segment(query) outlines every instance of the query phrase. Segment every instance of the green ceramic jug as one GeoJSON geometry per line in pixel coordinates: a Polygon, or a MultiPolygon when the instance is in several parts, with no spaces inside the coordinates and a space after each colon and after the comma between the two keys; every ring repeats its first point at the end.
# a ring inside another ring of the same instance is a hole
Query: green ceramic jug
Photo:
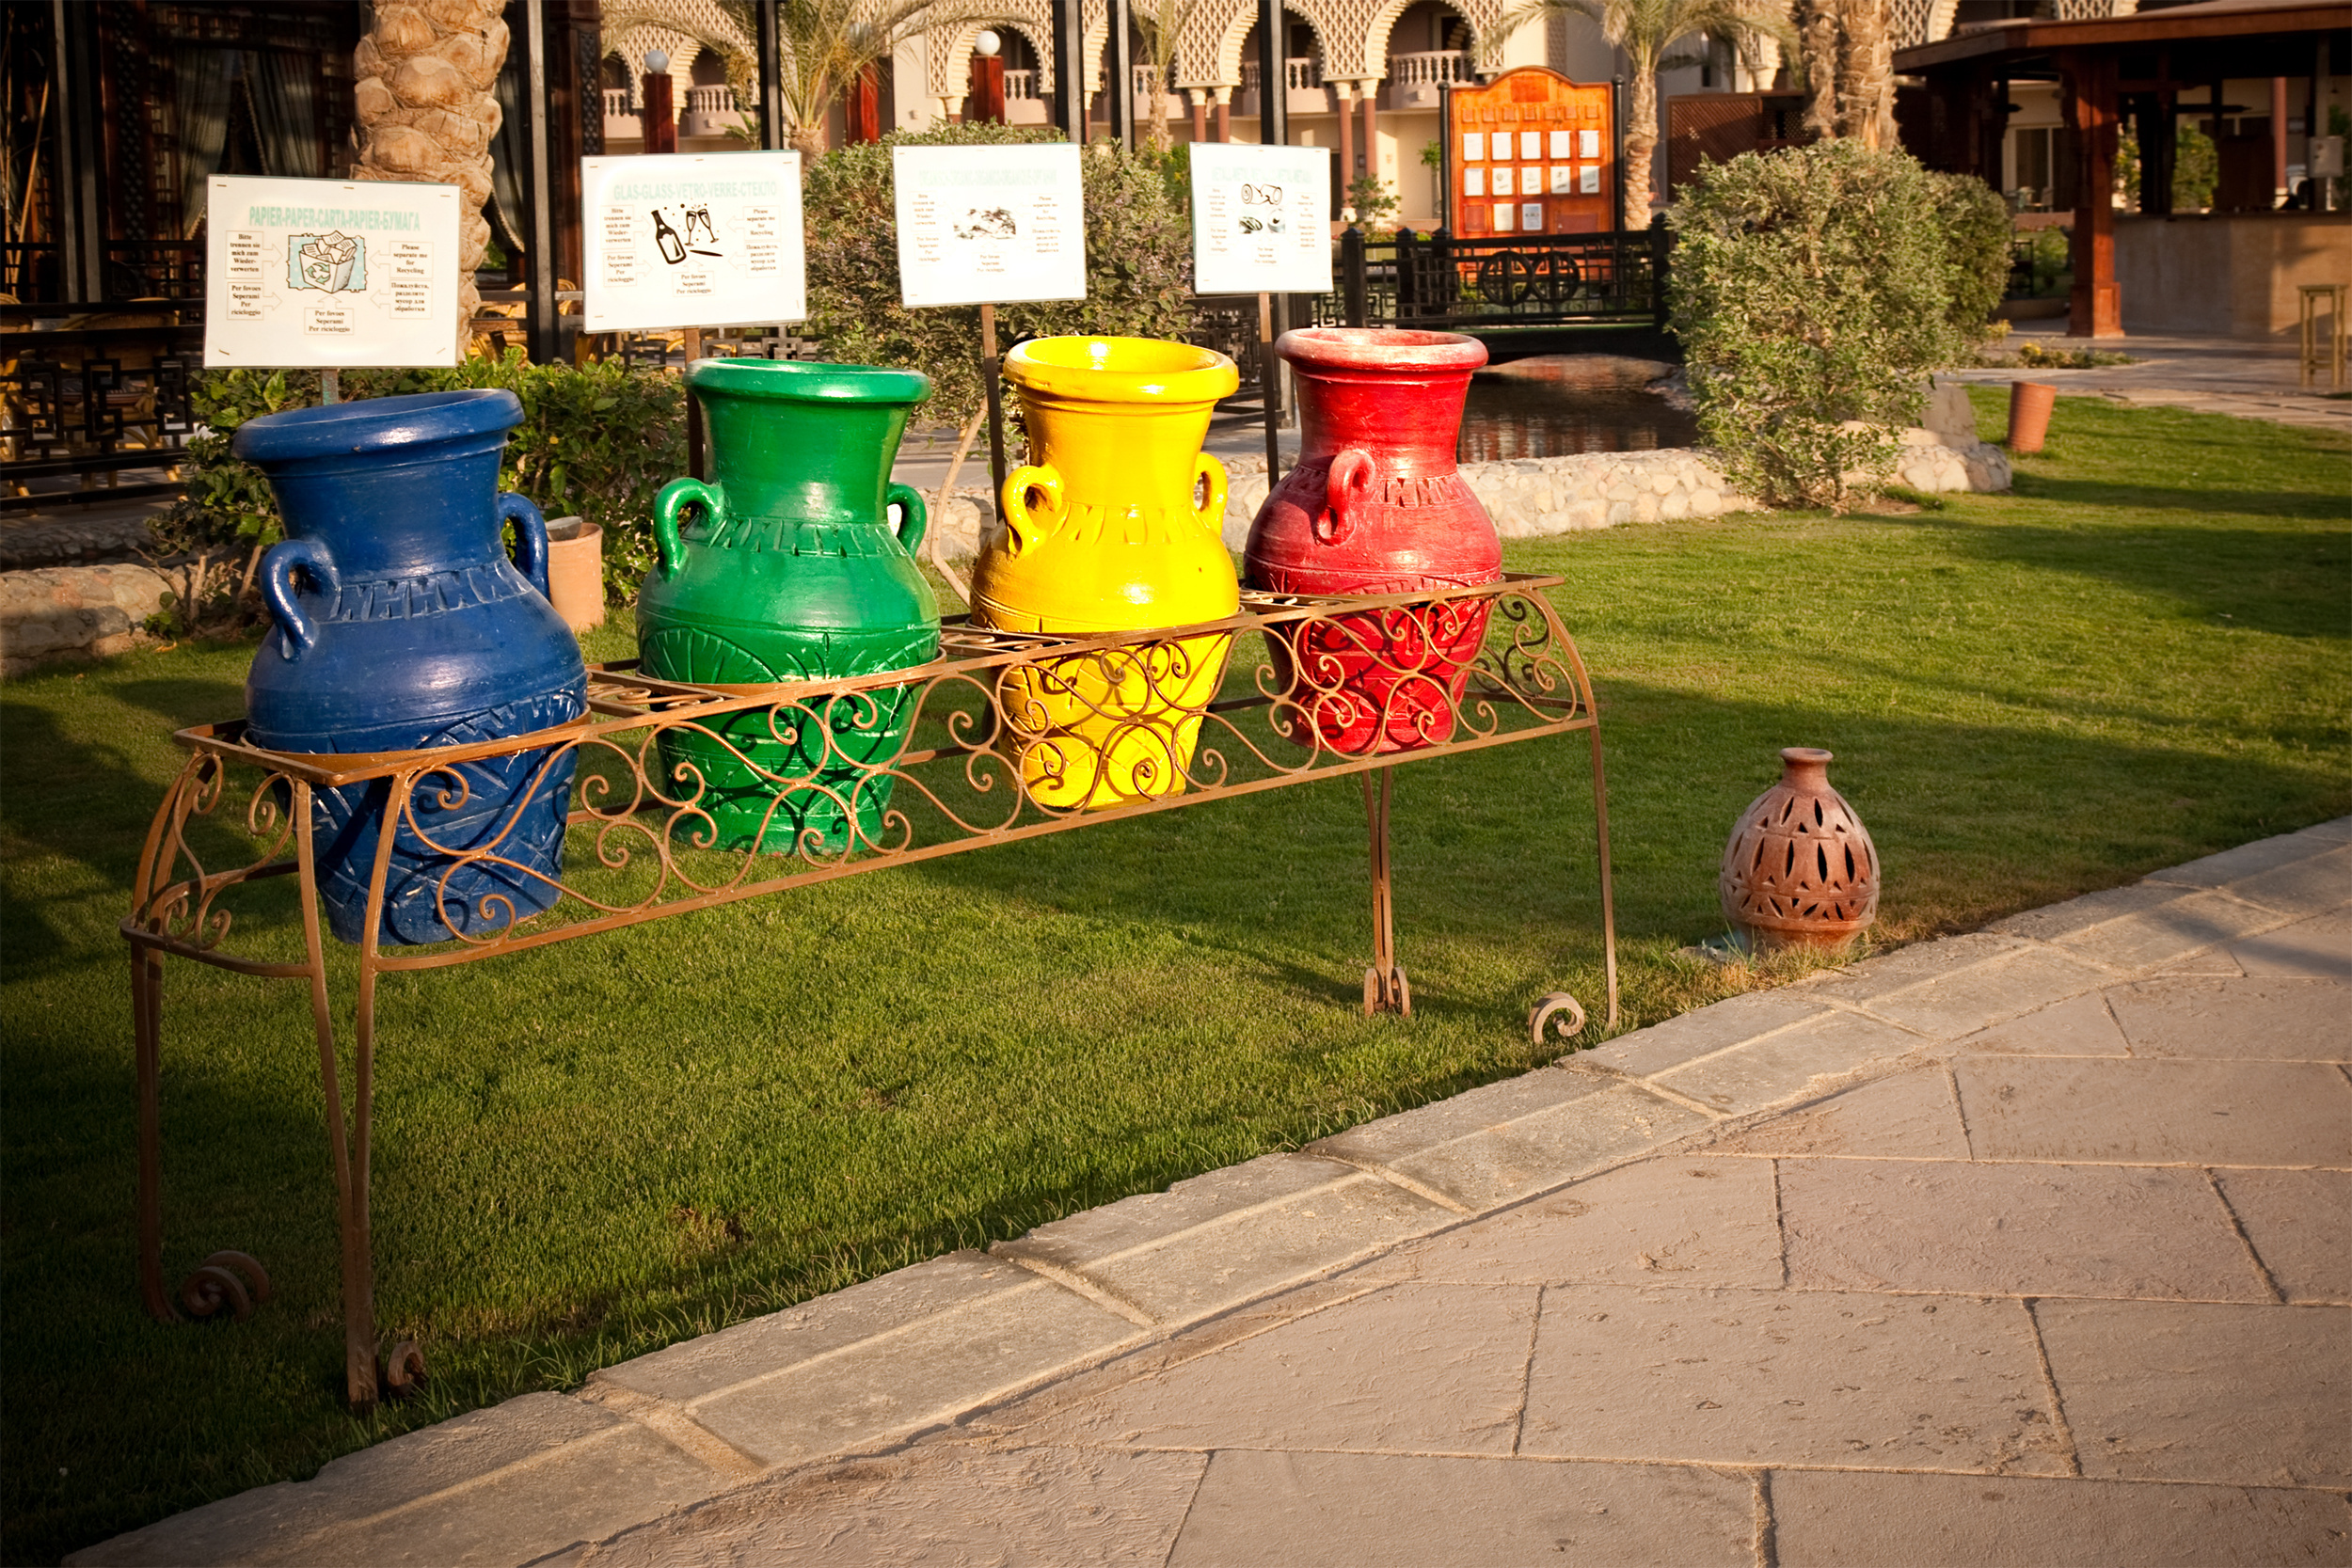
{"type": "MultiPolygon", "coordinates": [[[[643,672],[653,677],[757,694],[793,683],[923,665],[939,653],[938,602],[913,558],[927,525],[920,494],[888,479],[907,420],[930,388],[923,373],[871,367],[745,358],[695,360],[684,378],[705,418],[713,480],[675,479],[659,494],[654,517],[659,562],[642,587],[637,621],[643,672]]],[[[720,846],[828,856],[876,845],[890,793],[887,767],[904,741],[909,688],[865,695],[823,696],[743,711],[698,727],[667,730],[660,740],[664,792],[708,813],[720,846]]],[[[679,837],[699,843],[698,825],[684,825],[679,837]]]]}

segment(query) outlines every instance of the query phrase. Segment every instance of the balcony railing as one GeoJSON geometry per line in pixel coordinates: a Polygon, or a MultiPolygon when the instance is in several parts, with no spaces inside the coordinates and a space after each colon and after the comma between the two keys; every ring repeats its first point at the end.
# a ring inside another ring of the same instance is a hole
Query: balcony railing
{"type": "Polygon", "coordinates": [[[715,115],[732,115],[738,110],[733,87],[726,85],[689,87],[685,95],[685,112],[689,114],[715,115]]]}
{"type": "Polygon", "coordinates": [[[1446,84],[1468,84],[1475,81],[1471,56],[1467,51],[1431,52],[1392,54],[1387,58],[1389,83],[1400,87],[1446,84]]]}
{"type": "Polygon", "coordinates": [[[637,113],[630,90],[625,87],[602,89],[603,115],[608,119],[627,117],[637,113]]]}
{"type": "MultiPolygon", "coordinates": [[[[1286,87],[1292,90],[1308,90],[1319,88],[1324,86],[1319,56],[1288,57],[1285,63],[1286,87]]],[[[1253,60],[1245,60],[1242,65],[1242,91],[1255,91],[1260,84],[1259,65],[1253,60]]]]}
{"type": "Polygon", "coordinates": [[[1032,100],[1038,97],[1037,87],[1038,71],[1034,69],[1007,69],[1004,72],[1004,93],[1008,100],[1032,100]]]}

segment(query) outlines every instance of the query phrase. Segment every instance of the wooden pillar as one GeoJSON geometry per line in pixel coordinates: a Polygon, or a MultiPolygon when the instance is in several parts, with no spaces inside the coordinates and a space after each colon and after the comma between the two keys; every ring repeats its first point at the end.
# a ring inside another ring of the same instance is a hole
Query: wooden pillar
{"type": "Polygon", "coordinates": [[[1355,153],[1353,101],[1350,97],[1351,84],[1335,82],[1330,84],[1336,101],[1338,143],[1334,169],[1338,188],[1334,210],[1346,205],[1348,189],[1354,178],[1355,153]]]}
{"type": "Polygon", "coordinates": [[[2118,142],[2116,58],[2109,53],[2071,52],[2059,57],[2067,125],[2075,133],[2077,169],[2072,259],[2074,280],[2070,303],[2069,334],[2076,338],[2123,337],[2114,266],[2113,174],[2118,142]]]}
{"type": "Polygon", "coordinates": [[[1367,81],[1359,85],[1362,94],[1360,101],[1361,124],[1359,142],[1364,173],[1376,177],[1378,172],[1376,96],[1378,89],[1378,82],[1367,81]]]}
{"type": "Polygon", "coordinates": [[[2281,199],[2288,194],[2286,173],[2288,162],[2287,108],[2287,80],[2283,75],[2271,78],[2269,119],[2271,132],[2274,203],[2281,199]]]}
{"type": "Polygon", "coordinates": [[[1231,142],[1231,88],[1221,87],[1216,91],[1212,122],[1212,139],[1219,144],[1231,142]]]}

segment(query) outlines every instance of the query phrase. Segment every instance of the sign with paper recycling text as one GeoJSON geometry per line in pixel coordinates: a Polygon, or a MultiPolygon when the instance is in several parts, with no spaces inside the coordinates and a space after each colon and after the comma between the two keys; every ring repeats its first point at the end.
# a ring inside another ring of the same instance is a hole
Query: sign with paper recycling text
{"type": "Polygon", "coordinates": [[[582,325],[590,332],[783,324],[806,317],[805,251],[799,152],[784,150],[583,158],[581,165],[586,252],[582,325]]]}
{"type": "Polygon", "coordinates": [[[1079,299],[1086,297],[1085,220],[1078,145],[1065,142],[958,147],[895,147],[893,154],[897,235],[902,302],[909,308],[1079,299]]]}
{"type": "Polygon", "coordinates": [[[1329,292],[1333,286],[1330,226],[1331,150],[1316,147],[1198,142],[1189,144],[1196,293],[1202,295],[1329,292]]]}
{"type": "Polygon", "coordinates": [[[460,190],[452,185],[215,176],[207,180],[205,365],[285,368],[453,367],[461,354],[458,311],[460,190]]]}

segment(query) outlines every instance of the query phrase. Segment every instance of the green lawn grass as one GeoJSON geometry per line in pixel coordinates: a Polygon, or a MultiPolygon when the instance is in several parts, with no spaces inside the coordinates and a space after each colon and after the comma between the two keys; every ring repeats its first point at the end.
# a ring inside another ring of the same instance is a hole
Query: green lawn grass
{"type": "MultiPolygon", "coordinates": [[[[1340,779],[882,873],[458,970],[389,978],[381,1002],[375,1212],[381,1325],[423,1341],[434,1376],[421,1401],[358,1418],[343,1411],[331,1177],[302,988],[171,963],[166,999],[167,1242],[174,1275],[215,1246],[249,1249],[272,1269],[278,1293],[248,1324],[155,1325],[138,1307],[133,1251],[133,1110],[127,967],[117,929],[143,830],[176,761],[171,728],[235,714],[249,647],[183,647],[0,688],[0,828],[5,830],[5,1187],[0,1193],[6,1560],[34,1561],[216,1496],[310,1472],[340,1451],[958,1246],[970,1245],[1531,1067],[1525,1008],[1558,984],[1597,999],[1598,947],[1582,743],[1539,742],[1400,768],[1395,784],[1399,940],[1419,1010],[1410,1022],[1357,1015],[1369,942],[1360,794],[1340,779]]],[[[1826,745],[1885,863],[1882,942],[1948,931],[2352,810],[2352,443],[2263,423],[2067,398],[2012,496],[1963,497],[1899,515],[1761,517],[1645,526],[1510,546],[1512,568],[1565,575],[1557,598],[1602,694],[1629,1028],[1761,981],[1675,957],[1721,928],[1713,879],[1724,834],[1789,744],[1826,745]]]]}

